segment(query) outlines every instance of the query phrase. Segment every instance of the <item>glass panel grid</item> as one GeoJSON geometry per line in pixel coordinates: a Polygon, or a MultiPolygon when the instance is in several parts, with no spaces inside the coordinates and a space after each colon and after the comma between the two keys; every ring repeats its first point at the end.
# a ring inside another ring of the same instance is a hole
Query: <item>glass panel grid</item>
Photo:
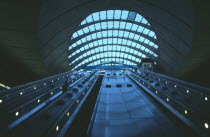
{"type": "Polygon", "coordinates": [[[134,62],[139,63],[141,58],[145,58],[149,55],[155,58],[159,56],[152,50],[154,49],[158,49],[158,47],[153,40],[157,39],[156,35],[152,30],[148,29],[150,25],[147,20],[140,15],[138,13],[124,10],[109,10],[103,11],[93,13],[83,20],[80,26],[84,25],[88,23],[93,23],[73,33],[71,40],[78,39],[75,43],[73,43],[69,46],[69,50],[73,50],[75,47],[80,46],[79,48],[67,57],[72,60],[77,54],[77,58],[73,60],[70,64],[71,65],[79,60],[83,61],[77,64],[74,68],[75,69],[80,66],[85,64],[92,65],[99,65],[101,60],[107,60],[111,61],[122,60],[126,62],[124,63],[135,64],[134,62]],[[87,59],[83,60],[82,59],[83,57],[93,55],[87,59]],[[88,64],[91,60],[98,60],[93,62],[88,64]],[[141,23],[146,25],[141,26],[141,23]],[[129,60],[133,61],[132,63],[129,60]]]}

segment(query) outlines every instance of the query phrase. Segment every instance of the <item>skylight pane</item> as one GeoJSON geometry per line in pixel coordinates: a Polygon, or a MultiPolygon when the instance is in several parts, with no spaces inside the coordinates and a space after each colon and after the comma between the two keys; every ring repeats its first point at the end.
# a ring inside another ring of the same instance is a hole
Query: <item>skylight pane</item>
{"type": "Polygon", "coordinates": [[[98,13],[100,13],[100,17],[102,21],[103,20],[107,19],[106,12],[107,11],[102,11],[98,13]]]}
{"type": "Polygon", "coordinates": [[[129,36],[130,39],[133,39],[134,37],[134,33],[130,33],[129,36]]]}
{"type": "Polygon", "coordinates": [[[81,25],[83,25],[87,23],[85,19],[81,22],[81,25]]]}
{"type": "Polygon", "coordinates": [[[130,12],[126,11],[122,11],[121,19],[127,20],[128,14],[130,12]]]}
{"type": "Polygon", "coordinates": [[[126,45],[127,40],[123,39],[122,44],[125,45],[126,45]]]}
{"type": "Polygon", "coordinates": [[[127,44],[128,45],[130,46],[131,45],[131,41],[128,41],[127,44]]]}
{"type": "Polygon", "coordinates": [[[113,28],[113,23],[114,22],[110,21],[108,23],[108,28],[111,29],[113,28]]]}
{"type": "Polygon", "coordinates": [[[102,33],[101,32],[97,32],[97,37],[100,38],[102,37],[102,33]]]}
{"type": "Polygon", "coordinates": [[[146,39],[145,38],[144,43],[148,44],[150,42],[148,41],[150,40],[146,39]]]}
{"type": "Polygon", "coordinates": [[[113,39],[113,44],[117,44],[117,39],[115,39],[117,38],[113,39]]]}
{"type": "Polygon", "coordinates": [[[139,35],[135,35],[134,38],[134,40],[139,40],[140,36],[139,35]]]}
{"type": "Polygon", "coordinates": [[[141,33],[143,33],[141,32],[145,29],[143,28],[145,27],[139,26],[137,31],[141,33]]]}
{"type": "Polygon", "coordinates": [[[147,24],[147,23],[146,19],[143,18],[141,22],[145,24],[147,24]]]}
{"type": "Polygon", "coordinates": [[[159,47],[155,44],[152,46],[157,49],[159,47]]]}
{"type": "Polygon", "coordinates": [[[93,22],[92,15],[89,15],[86,19],[87,23],[93,22]]]}
{"type": "Polygon", "coordinates": [[[143,33],[146,34],[148,34],[150,30],[149,30],[146,28],[145,27],[143,33]]]}
{"type": "Polygon", "coordinates": [[[145,38],[141,37],[139,39],[140,42],[143,42],[145,38]]]}
{"type": "Polygon", "coordinates": [[[138,27],[138,25],[134,24],[133,24],[131,29],[132,31],[136,31],[138,27]]]}
{"type": "Polygon", "coordinates": [[[128,37],[129,36],[129,32],[124,32],[124,37],[128,37]]]}
{"type": "Polygon", "coordinates": [[[132,25],[131,23],[127,23],[126,25],[126,29],[129,30],[131,29],[132,25]]]}
{"type": "Polygon", "coordinates": [[[118,38],[118,44],[121,44],[122,43],[122,39],[120,38],[118,38]]]}
{"type": "Polygon", "coordinates": [[[98,43],[100,45],[102,45],[103,44],[102,40],[99,40],[98,43]]]}
{"type": "Polygon", "coordinates": [[[111,44],[112,43],[112,39],[110,37],[108,40],[108,44],[111,44]]]}
{"type": "Polygon", "coordinates": [[[82,30],[80,30],[79,29],[78,34],[80,37],[83,33],[84,34],[82,30]]]}
{"type": "Polygon", "coordinates": [[[101,23],[102,29],[107,29],[107,23],[106,22],[103,22],[101,23]]]}
{"type": "Polygon", "coordinates": [[[86,38],[82,38],[81,40],[83,44],[84,43],[86,42],[86,38]]]}
{"type": "Polygon", "coordinates": [[[136,22],[140,22],[142,20],[142,16],[138,14],[137,13],[135,20],[136,22]]]}
{"type": "Polygon", "coordinates": [[[136,12],[129,12],[128,16],[128,20],[132,20],[131,21],[135,20],[136,16],[136,12]]]}
{"type": "Polygon", "coordinates": [[[92,25],[90,26],[89,27],[90,32],[91,31],[95,31],[95,27],[96,26],[92,25]]]}
{"type": "Polygon", "coordinates": [[[112,31],[108,31],[108,37],[112,37],[112,31]]]}
{"type": "Polygon", "coordinates": [[[107,31],[102,31],[102,33],[103,37],[107,37],[107,31]]]}
{"type": "Polygon", "coordinates": [[[156,35],[154,35],[154,38],[157,39],[156,35]]]}
{"type": "Polygon", "coordinates": [[[113,36],[116,36],[114,37],[118,36],[118,31],[116,30],[113,31],[113,36]]]}
{"type": "Polygon", "coordinates": [[[112,10],[108,10],[107,13],[107,19],[113,19],[114,17],[114,11],[112,10]]]}
{"type": "Polygon", "coordinates": [[[91,33],[92,39],[96,39],[97,37],[96,33],[93,33],[92,35],[91,33]]]}
{"type": "Polygon", "coordinates": [[[121,15],[121,10],[115,10],[114,20],[115,19],[120,19],[121,15]]]}
{"type": "Polygon", "coordinates": [[[99,21],[100,20],[99,17],[99,13],[97,12],[95,13],[93,13],[92,16],[94,21],[99,21]]]}
{"type": "Polygon", "coordinates": [[[84,33],[88,33],[89,31],[88,27],[84,27],[86,28],[83,28],[84,33]]]}
{"type": "Polygon", "coordinates": [[[78,34],[76,32],[71,36],[74,38],[78,37],[78,34]]]}
{"type": "Polygon", "coordinates": [[[118,36],[121,37],[123,37],[124,31],[119,31],[119,32],[118,36]]]}
{"type": "Polygon", "coordinates": [[[120,29],[124,29],[126,24],[126,22],[120,22],[120,29]]]}
{"type": "Polygon", "coordinates": [[[79,40],[75,43],[78,45],[82,44],[82,42],[83,41],[79,40]]]}
{"type": "Polygon", "coordinates": [[[98,24],[95,24],[95,28],[96,30],[100,30],[101,28],[101,27],[100,23],[96,23],[98,24]]]}
{"type": "Polygon", "coordinates": [[[143,46],[142,45],[140,49],[144,51],[145,47],[143,46]]]}
{"type": "Polygon", "coordinates": [[[114,23],[114,28],[119,28],[119,23],[120,22],[116,21],[114,23]]]}
{"type": "Polygon", "coordinates": [[[90,35],[86,37],[88,41],[92,40],[91,36],[90,35]]]}

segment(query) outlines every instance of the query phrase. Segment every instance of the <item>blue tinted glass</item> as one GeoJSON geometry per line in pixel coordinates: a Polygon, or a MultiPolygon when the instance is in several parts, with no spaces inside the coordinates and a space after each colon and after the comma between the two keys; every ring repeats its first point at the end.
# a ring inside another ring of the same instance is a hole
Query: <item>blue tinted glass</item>
{"type": "Polygon", "coordinates": [[[90,26],[89,27],[90,32],[91,31],[95,31],[95,27],[96,26],[92,25],[90,26]]]}
{"type": "Polygon", "coordinates": [[[138,14],[137,13],[135,20],[136,22],[140,22],[142,20],[142,16],[138,14]]]}
{"type": "Polygon", "coordinates": [[[119,60],[131,65],[141,61],[140,58],[148,57],[140,52],[144,52],[143,51],[154,57],[158,57],[158,55],[146,47],[153,47],[157,49],[158,47],[153,41],[146,38],[150,37],[157,38],[154,32],[150,30],[148,21],[136,12],[129,11],[113,10],[104,11],[96,12],[90,15],[80,23],[80,30],[72,34],[72,40],[78,38],[76,42],[72,43],[69,47],[69,51],[75,51],[67,58],[75,58],[70,64],[78,60],[77,66],[71,66],[74,67],[79,67],[84,64],[88,64],[89,61],[93,60],[92,65],[98,65],[102,60],[113,61],[119,60]],[[89,55],[91,57],[81,62],[79,60],[89,55]],[[93,25],[86,25],[86,27],[82,27],[87,23],[91,23],[93,25]],[[112,19],[112,21],[108,21],[105,19],[112,19]],[[77,46],[80,46],[79,48],[73,48],[77,46]],[[141,23],[147,24],[143,26],[141,23]],[[92,51],[88,51],[91,47],[92,51]],[[133,59],[133,62],[128,61],[133,59]],[[132,55],[138,56],[138,58],[132,55]],[[81,46],[82,43],[86,43],[84,44],[81,46]],[[149,36],[142,35],[144,34],[149,36]],[[80,53],[83,51],[83,54],[80,53]],[[128,58],[129,60],[124,59],[128,58]],[[133,22],[129,22],[129,20],[133,22]],[[101,54],[94,54],[99,53],[101,54]],[[76,58],[74,57],[79,56],[76,58]]]}
{"type": "Polygon", "coordinates": [[[115,21],[114,24],[114,28],[119,28],[119,24],[120,25],[118,21],[115,21]]]}
{"type": "Polygon", "coordinates": [[[132,26],[132,24],[131,23],[127,23],[126,25],[126,29],[130,30],[132,26]]]}
{"type": "Polygon", "coordinates": [[[154,37],[155,35],[156,34],[152,31],[150,31],[149,34],[150,37],[154,37]]]}
{"type": "Polygon", "coordinates": [[[144,29],[143,33],[146,34],[148,34],[150,30],[149,30],[145,28],[144,29]]]}
{"type": "Polygon", "coordinates": [[[84,19],[81,24],[82,25],[86,24],[86,22],[87,24],[86,19],[84,19]]]}
{"type": "Polygon", "coordinates": [[[107,23],[106,22],[103,22],[101,23],[102,29],[107,29],[107,23]]]}
{"type": "Polygon", "coordinates": [[[115,10],[114,18],[116,19],[120,19],[121,15],[121,10],[115,10]]]}
{"type": "Polygon", "coordinates": [[[131,30],[136,31],[138,27],[138,25],[134,24],[133,23],[131,30]]]}
{"type": "Polygon", "coordinates": [[[107,19],[106,12],[107,11],[102,11],[101,10],[100,15],[101,20],[103,20],[107,19]]]}
{"type": "Polygon", "coordinates": [[[131,21],[135,20],[136,16],[137,13],[135,12],[129,12],[128,16],[128,20],[132,20],[131,21]]]}
{"type": "Polygon", "coordinates": [[[126,11],[122,11],[121,19],[123,19],[127,20],[128,14],[130,12],[126,11]]]}
{"type": "Polygon", "coordinates": [[[76,33],[78,33],[78,35],[80,35],[84,34],[82,30],[80,30],[76,33]]]}
{"type": "Polygon", "coordinates": [[[86,20],[88,23],[93,22],[92,15],[89,15],[86,19],[86,20]]]}
{"type": "Polygon", "coordinates": [[[95,24],[95,28],[96,30],[100,30],[101,28],[101,27],[100,23],[96,23],[98,24],[95,24]]]}
{"type": "Polygon", "coordinates": [[[99,15],[99,13],[97,12],[95,13],[93,13],[92,16],[94,21],[96,21],[100,20],[99,15]]]}
{"type": "Polygon", "coordinates": [[[89,31],[88,27],[84,27],[86,28],[83,28],[84,33],[88,33],[89,31]]]}
{"type": "Polygon", "coordinates": [[[146,18],[145,20],[143,17],[141,22],[145,24],[147,24],[146,18]]]}
{"type": "Polygon", "coordinates": [[[107,13],[107,19],[113,19],[114,17],[114,10],[108,10],[107,13]]]}

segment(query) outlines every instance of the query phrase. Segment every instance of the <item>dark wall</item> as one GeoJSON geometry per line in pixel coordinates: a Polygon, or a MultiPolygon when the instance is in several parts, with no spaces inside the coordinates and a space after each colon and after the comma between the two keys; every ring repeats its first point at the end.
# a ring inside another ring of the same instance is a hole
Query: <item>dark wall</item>
{"type": "Polygon", "coordinates": [[[37,19],[39,14],[40,2],[39,0],[1,0],[0,3],[0,83],[2,83],[9,86],[13,86],[25,83],[48,76],[47,72],[42,65],[42,61],[39,55],[39,51],[37,47],[37,19]]]}
{"type": "Polygon", "coordinates": [[[193,4],[194,24],[194,29],[192,47],[190,54],[185,61],[180,72],[177,74],[177,78],[178,78],[210,88],[210,37],[210,15],[209,17],[210,9],[210,1],[206,0],[201,1],[197,0],[193,0],[193,4]]]}

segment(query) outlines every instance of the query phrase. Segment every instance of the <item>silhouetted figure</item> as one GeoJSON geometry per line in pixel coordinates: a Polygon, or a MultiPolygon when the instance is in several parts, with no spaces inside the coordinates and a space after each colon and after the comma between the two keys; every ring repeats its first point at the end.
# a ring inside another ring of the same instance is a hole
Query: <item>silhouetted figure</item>
{"type": "Polygon", "coordinates": [[[69,89],[69,85],[67,81],[65,81],[64,85],[62,87],[62,91],[65,92],[69,89]]]}

